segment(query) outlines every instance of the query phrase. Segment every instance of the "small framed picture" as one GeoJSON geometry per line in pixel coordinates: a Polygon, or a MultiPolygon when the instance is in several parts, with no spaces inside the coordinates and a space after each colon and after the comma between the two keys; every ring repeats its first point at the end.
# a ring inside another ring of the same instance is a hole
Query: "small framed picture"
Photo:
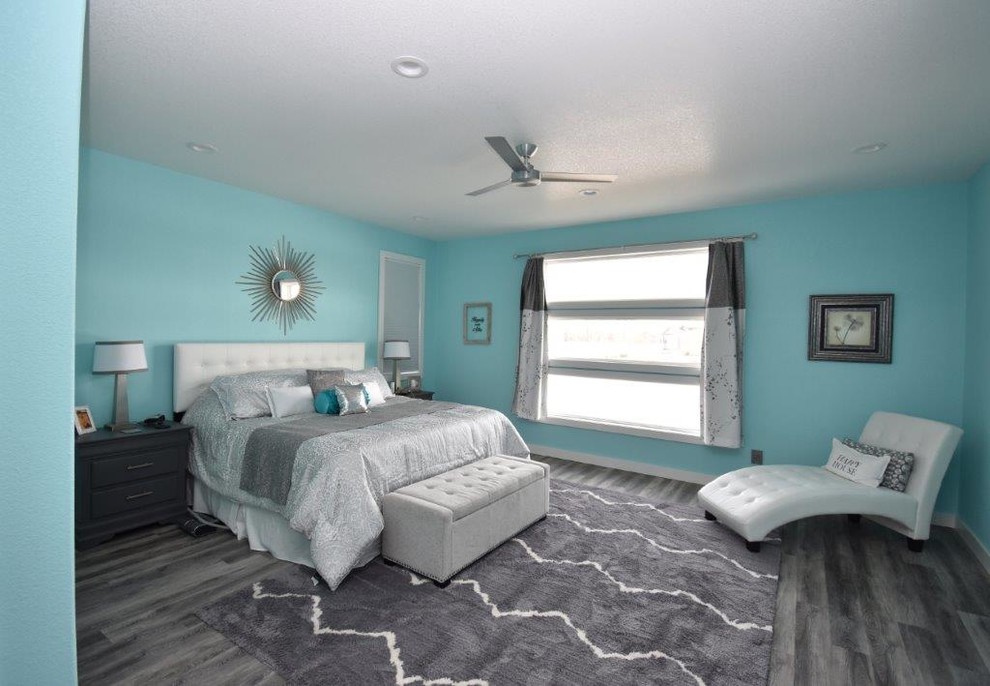
{"type": "Polygon", "coordinates": [[[88,406],[79,406],[74,408],[74,423],[77,434],[80,435],[96,432],[97,428],[92,417],[91,412],[88,406]]]}
{"type": "Polygon", "coordinates": [[[816,360],[883,363],[890,364],[892,356],[892,336],[893,294],[871,294],[867,295],[814,295],[810,297],[808,360],[816,360]]]}
{"type": "Polygon", "coordinates": [[[492,307],[491,303],[465,303],[463,317],[463,336],[465,344],[487,345],[491,343],[491,327],[492,307]]]}

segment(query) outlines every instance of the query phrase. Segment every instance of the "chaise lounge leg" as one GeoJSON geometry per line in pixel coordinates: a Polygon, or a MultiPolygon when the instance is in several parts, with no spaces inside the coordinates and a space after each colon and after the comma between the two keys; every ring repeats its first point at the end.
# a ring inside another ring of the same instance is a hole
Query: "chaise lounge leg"
{"type": "Polygon", "coordinates": [[[716,516],[709,511],[706,510],[704,514],[705,514],[705,519],[710,521],[714,521],[717,519],[716,516]]]}
{"type": "Polygon", "coordinates": [[[756,553],[759,553],[761,549],[761,542],[757,541],[747,541],[746,546],[748,551],[756,553]]]}
{"type": "Polygon", "coordinates": [[[848,521],[852,523],[857,524],[861,522],[862,515],[858,514],[847,514],[848,521]]]}
{"type": "Polygon", "coordinates": [[[909,551],[919,553],[923,551],[924,544],[924,540],[919,540],[915,539],[907,538],[907,543],[909,551]]]}
{"type": "Polygon", "coordinates": [[[450,584],[450,579],[447,580],[442,582],[436,581],[434,580],[433,582],[435,586],[442,589],[447,588],[450,584]]]}

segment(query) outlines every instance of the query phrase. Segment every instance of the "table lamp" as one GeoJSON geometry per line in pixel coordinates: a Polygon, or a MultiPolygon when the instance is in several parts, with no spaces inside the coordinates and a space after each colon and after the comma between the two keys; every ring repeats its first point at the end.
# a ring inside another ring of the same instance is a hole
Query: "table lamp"
{"type": "Polygon", "coordinates": [[[406,340],[385,340],[383,348],[383,359],[388,360],[393,360],[394,392],[400,391],[400,379],[399,360],[410,359],[411,357],[409,342],[406,340]]]}
{"type": "Polygon", "coordinates": [[[95,343],[94,351],[93,374],[115,374],[114,409],[112,422],[105,426],[112,431],[121,431],[135,427],[130,422],[127,389],[127,374],[132,372],[147,371],[147,363],[143,341],[104,341],[95,343]]]}

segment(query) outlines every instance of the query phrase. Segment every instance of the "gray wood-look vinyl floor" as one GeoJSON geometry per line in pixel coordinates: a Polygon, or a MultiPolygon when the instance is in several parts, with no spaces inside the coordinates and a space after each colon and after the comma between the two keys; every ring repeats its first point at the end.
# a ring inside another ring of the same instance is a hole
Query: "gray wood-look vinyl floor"
{"type": "MultiPolygon", "coordinates": [[[[854,525],[842,517],[817,517],[786,526],[782,536],[782,556],[769,684],[926,684],[990,684],[990,578],[955,531],[938,527],[921,554],[908,552],[903,538],[867,520],[854,525]]],[[[79,675],[81,684],[281,684],[283,679],[194,616],[198,607],[289,564],[249,550],[246,543],[222,532],[193,540],[173,526],[155,526],[120,535],[106,544],[77,554],[77,616],[79,675]]],[[[604,486],[670,503],[695,503],[698,485],[541,457],[555,476],[574,482],[604,486]]]]}

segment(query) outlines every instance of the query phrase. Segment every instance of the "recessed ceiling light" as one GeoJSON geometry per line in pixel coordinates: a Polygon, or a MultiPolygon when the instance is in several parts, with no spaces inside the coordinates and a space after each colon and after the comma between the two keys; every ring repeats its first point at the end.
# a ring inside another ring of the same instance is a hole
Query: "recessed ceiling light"
{"type": "Polygon", "coordinates": [[[579,191],[580,195],[587,197],[597,196],[599,192],[595,189],[587,188],[588,189],[583,189],[579,191]]]}
{"type": "Polygon", "coordinates": [[[429,70],[428,66],[422,59],[412,56],[401,56],[391,61],[391,69],[398,75],[407,78],[420,78],[426,75],[429,70]]]}
{"type": "Polygon", "coordinates": [[[875,143],[869,144],[855,148],[852,152],[859,154],[870,154],[878,152],[886,148],[887,144],[883,142],[879,142],[875,143]]]}
{"type": "Polygon", "coordinates": [[[215,153],[218,149],[214,145],[206,143],[188,142],[187,144],[187,148],[198,153],[208,153],[206,154],[215,153]]]}

